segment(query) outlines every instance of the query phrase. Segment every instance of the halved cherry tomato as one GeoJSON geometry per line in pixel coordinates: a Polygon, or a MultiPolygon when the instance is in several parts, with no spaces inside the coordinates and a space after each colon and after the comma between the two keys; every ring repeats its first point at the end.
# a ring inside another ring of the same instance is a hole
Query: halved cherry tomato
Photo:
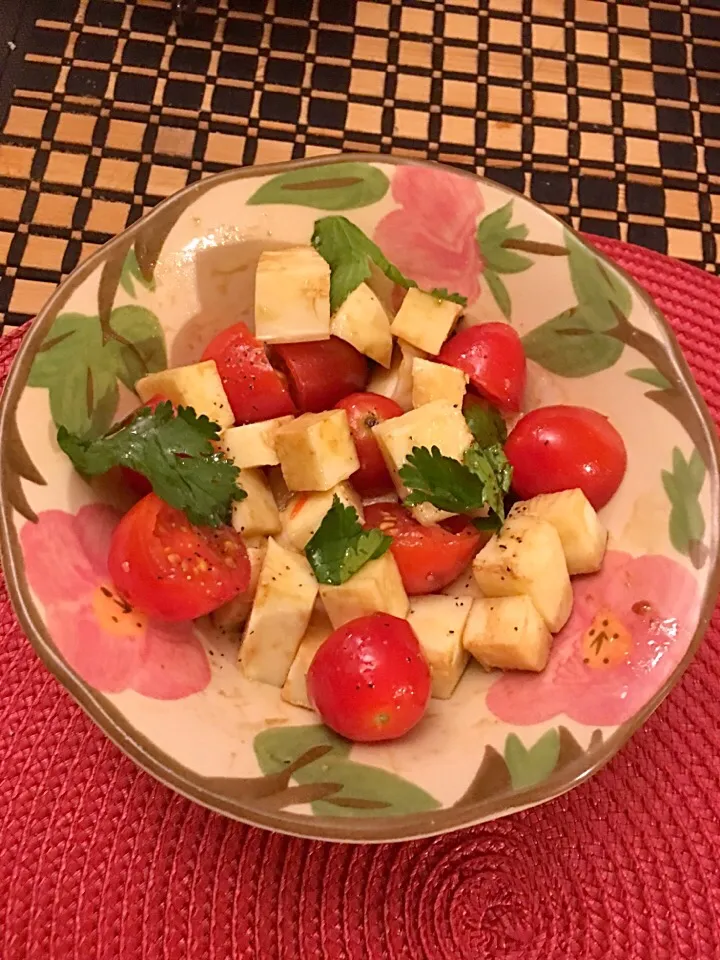
{"type": "Polygon", "coordinates": [[[418,723],[426,709],[430,694],[431,681],[429,668],[414,632],[406,620],[387,614],[378,613],[350,621],[333,632],[315,654],[307,676],[307,686],[310,699],[325,724],[342,736],[358,742],[387,741],[402,736],[418,723]]]}
{"type": "Polygon", "coordinates": [[[296,413],[296,409],[284,378],[270,365],[264,344],[255,338],[244,323],[239,322],[218,334],[203,351],[202,360],[214,360],[217,366],[237,424],[252,423],[296,413]]]}
{"type": "Polygon", "coordinates": [[[443,346],[438,357],[441,362],[457,367],[467,373],[474,388],[484,397],[506,411],[520,411],[526,380],[526,358],[519,335],[508,323],[492,322],[476,325],[455,334],[443,346]]]}
{"type": "Polygon", "coordinates": [[[377,528],[394,538],[390,548],[399,569],[406,591],[410,595],[423,595],[442,589],[458,577],[470,562],[481,544],[482,534],[464,517],[454,517],[439,524],[424,526],[415,520],[407,509],[398,503],[381,503],[364,506],[366,529],[377,528]]]}
{"type": "Polygon", "coordinates": [[[394,400],[374,393],[360,392],[351,394],[336,403],[335,407],[346,411],[352,436],[360,462],[360,468],[349,478],[355,488],[362,496],[368,497],[380,495],[393,490],[393,483],[372,428],[378,424],[403,414],[403,410],[394,400]]]}
{"type": "Polygon", "coordinates": [[[118,590],[131,606],[154,618],[170,622],[192,619],[205,615],[247,589],[250,578],[250,565],[246,547],[241,537],[230,526],[214,529],[191,525],[182,512],[172,507],[151,492],[126,513],[113,533],[108,560],[109,573],[118,590]]]}
{"type": "Polygon", "coordinates": [[[368,378],[368,363],[366,358],[347,342],[336,337],[331,337],[327,340],[298,343],[277,344],[272,347],[270,355],[274,365],[286,375],[291,394],[298,408],[304,412],[318,412],[332,408],[339,400],[349,394],[363,389],[368,378]]]}
{"type": "Polygon", "coordinates": [[[558,405],[536,409],[524,416],[513,428],[505,446],[506,455],[513,467],[512,487],[523,500],[541,494],[581,488],[595,509],[603,507],[615,493],[626,471],[627,455],[622,437],[606,417],[596,411],[581,407],[558,405]]]}
{"type": "MultiPolygon", "coordinates": [[[[123,479],[123,483],[140,496],[144,496],[152,491],[152,486],[149,480],[142,474],[128,467],[121,466],[119,469],[123,479]]],[[[147,403],[141,404],[137,409],[148,407],[153,411],[161,403],[168,401],[168,398],[158,393],[148,400],[147,403]]],[[[129,422],[132,418],[134,414],[130,414],[123,422],[129,422]]]]}

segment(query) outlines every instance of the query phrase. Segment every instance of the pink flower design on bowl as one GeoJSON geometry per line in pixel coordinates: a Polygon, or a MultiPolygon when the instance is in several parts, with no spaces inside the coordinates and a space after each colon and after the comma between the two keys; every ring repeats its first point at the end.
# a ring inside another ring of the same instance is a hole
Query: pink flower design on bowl
{"type": "Polygon", "coordinates": [[[203,690],[210,682],[210,669],[206,653],[190,622],[168,625],[150,620],[119,596],[109,578],[107,562],[111,535],[119,519],[118,513],[106,505],[95,504],[82,507],[76,515],[58,510],[48,510],[40,513],[37,523],[25,523],[20,534],[28,582],[45,608],[45,622],[51,638],[72,669],[84,680],[100,691],[115,693],[131,689],[145,696],[162,700],[180,699],[203,690]]]}
{"type": "Polygon", "coordinates": [[[623,552],[608,552],[601,572],[574,580],[574,609],[568,624],[555,638],[549,664],[542,674],[506,673],[491,687],[486,700],[489,710],[500,719],[511,724],[534,724],[564,714],[580,723],[592,726],[619,725],[632,718],[662,686],[685,654],[690,641],[697,590],[696,580],[686,568],[664,556],[652,555],[634,558],[623,552]]]}
{"type": "Polygon", "coordinates": [[[397,168],[391,184],[392,195],[401,207],[389,213],[377,225],[373,238],[384,253],[404,274],[417,282],[422,289],[443,288],[465,295],[470,303],[477,299],[480,290],[479,277],[483,267],[476,240],[477,221],[485,206],[476,183],[472,179],[440,170],[411,166],[397,168]]]}

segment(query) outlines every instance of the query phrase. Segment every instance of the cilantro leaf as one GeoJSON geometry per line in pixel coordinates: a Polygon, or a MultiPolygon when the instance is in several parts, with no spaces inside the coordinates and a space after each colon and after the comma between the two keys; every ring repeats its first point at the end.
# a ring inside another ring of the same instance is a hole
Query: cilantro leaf
{"type": "Polygon", "coordinates": [[[503,418],[497,409],[485,400],[468,396],[463,407],[463,414],[470,430],[475,440],[480,447],[485,448],[498,444],[503,445],[507,439],[507,427],[503,418]]]}
{"type": "Polygon", "coordinates": [[[214,449],[213,442],[219,440],[219,427],[204,415],[198,417],[192,408],[179,407],[176,415],[170,401],[161,403],[153,410],[148,407],[141,408],[130,420],[121,424],[105,436],[96,440],[86,440],[72,434],[63,427],[58,430],[58,444],[71,460],[78,471],[89,476],[102,474],[116,466],[124,466],[143,474],[150,482],[155,493],[170,505],[183,511],[193,524],[216,527],[228,520],[232,501],[242,499],[247,495],[237,484],[240,470],[214,449]]]}
{"type": "MultiPolygon", "coordinates": [[[[330,296],[331,313],[335,312],[355,289],[371,278],[371,264],[375,265],[390,281],[407,289],[418,286],[415,281],[404,276],[400,270],[388,260],[377,245],[358,227],[343,216],[328,216],[315,221],[311,244],[331,267],[330,296]]],[[[450,300],[464,306],[468,299],[442,289],[434,289],[431,294],[439,299],[450,300]]]]}
{"type": "Polygon", "coordinates": [[[500,520],[504,519],[504,494],[509,488],[512,472],[501,446],[497,444],[484,450],[476,443],[466,450],[463,463],[442,454],[436,445],[429,450],[425,447],[414,447],[399,472],[400,479],[410,491],[404,502],[410,506],[428,502],[440,509],[456,513],[467,513],[487,506],[500,520]]]}
{"type": "Polygon", "coordinates": [[[430,292],[436,299],[449,301],[464,307],[467,305],[467,298],[459,293],[449,292],[447,288],[433,288],[430,292]]]}
{"type": "Polygon", "coordinates": [[[356,511],[352,506],[345,506],[336,494],[330,507],[318,529],[305,547],[306,556],[319,583],[337,586],[346,582],[369,561],[380,557],[386,552],[393,539],[377,529],[363,530],[356,511]]]}

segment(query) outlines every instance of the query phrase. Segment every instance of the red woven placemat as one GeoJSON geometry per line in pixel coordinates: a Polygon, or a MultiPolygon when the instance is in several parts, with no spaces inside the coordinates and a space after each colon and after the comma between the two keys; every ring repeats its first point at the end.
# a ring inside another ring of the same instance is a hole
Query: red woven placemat
{"type": "MultiPolygon", "coordinates": [[[[566,796],[534,810],[462,832],[401,845],[354,847],[295,840],[239,825],[187,802],[139,771],[104,738],[40,664],[18,628],[0,582],[0,959],[159,960],[262,958],[348,960],[476,960],[640,960],[704,960],[720,953],[720,617],[717,612],[706,640],[680,684],[630,744],[595,778],[566,796]]],[[[694,269],[632,246],[597,238],[596,244],[639,279],[671,320],[716,420],[720,409],[720,281],[694,269]]],[[[0,375],[4,378],[20,338],[16,334],[0,341],[0,375]]]]}

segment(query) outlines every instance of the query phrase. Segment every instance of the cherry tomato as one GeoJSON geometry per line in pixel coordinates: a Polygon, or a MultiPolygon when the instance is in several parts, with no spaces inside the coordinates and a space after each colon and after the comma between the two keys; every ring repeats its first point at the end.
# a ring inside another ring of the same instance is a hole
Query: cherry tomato
{"type": "Polygon", "coordinates": [[[304,412],[318,412],[332,408],[342,398],[349,394],[363,389],[368,378],[368,360],[348,343],[336,337],[331,336],[328,340],[274,345],[271,352],[273,362],[287,377],[291,394],[298,408],[304,412]]]}
{"type": "Polygon", "coordinates": [[[461,517],[455,517],[443,522],[442,526],[438,524],[425,526],[416,521],[405,507],[398,503],[382,503],[368,504],[364,509],[366,528],[379,528],[394,539],[390,548],[399,569],[406,591],[410,595],[422,595],[440,590],[458,577],[470,562],[481,544],[482,535],[469,521],[461,517]]]}
{"type": "Polygon", "coordinates": [[[356,490],[364,497],[377,496],[392,490],[393,483],[372,428],[378,424],[403,414],[403,409],[392,399],[373,393],[364,393],[360,392],[351,394],[336,403],[335,407],[346,411],[352,436],[360,462],[360,467],[350,478],[356,490]]]}
{"type": "Polygon", "coordinates": [[[607,504],[619,486],[627,467],[627,455],[623,439],[607,418],[596,411],[581,407],[558,405],[536,409],[524,416],[513,428],[505,446],[505,452],[513,468],[513,489],[524,500],[540,494],[580,488],[596,510],[607,504]]]}
{"type": "Polygon", "coordinates": [[[270,365],[264,344],[255,338],[244,323],[239,322],[218,334],[208,345],[202,355],[202,360],[215,360],[237,424],[252,423],[287,415],[294,414],[296,410],[284,378],[270,365]]]}
{"type": "Polygon", "coordinates": [[[353,741],[366,742],[389,740],[402,736],[418,723],[425,711],[430,696],[431,680],[430,671],[414,632],[406,620],[388,614],[379,613],[351,620],[333,632],[317,651],[308,672],[307,683],[309,697],[326,725],[339,734],[353,741]]]}
{"type": "Polygon", "coordinates": [[[120,593],[132,606],[154,618],[170,622],[192,619],[205,615],[247,589],[250,581],[250,564],[243,539],[230,526],[214,529],[191,525],[184,514],[151,493],[138,502],[123,516],[112,537],[108,561],[109,573],[120,593]]]}
{"type": "MultiPolygon", "coordinates": [[[[152,486],[149,480],[142,474],[128,467],[121,466],[119,469],[123,479],[123,483],[140,496],[144,496],[152,491],[152,486]]],[[[160,394],[152,396],[146,403],[140,405],[137,410],[148,407],[154,410],[160,403],[167,402],[168,398],[160,394]]],[[[132,418],[134,414],[130,414],[123,423],[129,422],[132,418]]]]}
{"type": "Polygon", "coordinates": [[[484,397],[506,411],[520,411],[526,380],[526,358],[519,335],[508,323],[492,322],[476,325],[455,334],[443,346],[438,357],[441,362],[457,367],[467,373],[474,388],[484,397]]]}

